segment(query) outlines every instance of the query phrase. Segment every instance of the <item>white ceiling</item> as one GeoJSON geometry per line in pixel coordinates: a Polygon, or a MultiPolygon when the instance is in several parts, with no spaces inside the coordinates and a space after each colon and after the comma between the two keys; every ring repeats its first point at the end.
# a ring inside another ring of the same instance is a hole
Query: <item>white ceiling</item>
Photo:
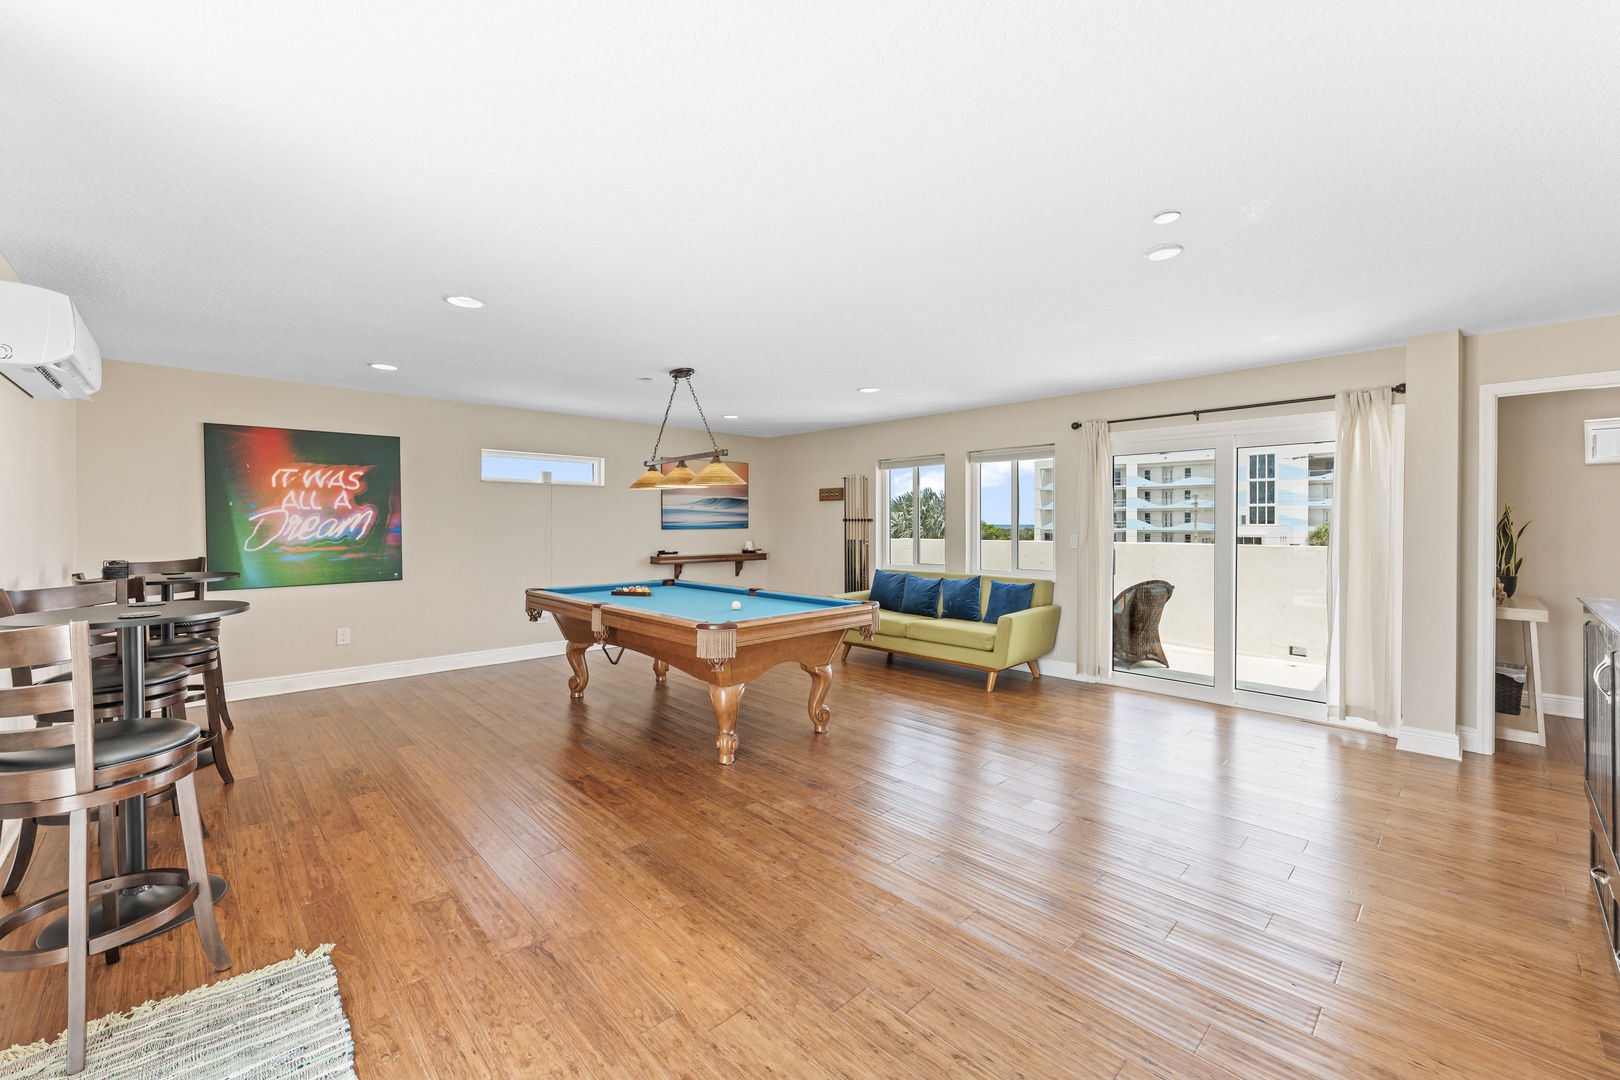
{"type": "MultiPolygon", "coordinates": [[[[1399,344],[1413,334],[1455,327],[1473,332],[1620,312],[1620,2],[1332,2],[878,2],[531,2],[25,3],[0,1],[0,249],[25,281],[71,294],[109,358],[657,423],[675,365],[695,366],[697,391],[716,429],[768,436],[1399,344]],[[1142,254],[1161,242],[1186,245],[1181,258],[1152,264],[1142,254]],[[445,305],[450,293],[487,300],[478,312],[445,305]],[[1168,227],[1148,220],[1168,207],[1186,215],[1168,227]]],[[[693,427],[689,401],[672,419],[693,427]]]]}

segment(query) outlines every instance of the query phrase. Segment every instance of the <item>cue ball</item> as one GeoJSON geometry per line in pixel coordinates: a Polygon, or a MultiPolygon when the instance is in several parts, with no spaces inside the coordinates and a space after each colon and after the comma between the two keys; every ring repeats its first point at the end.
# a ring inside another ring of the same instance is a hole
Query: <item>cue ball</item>
{"type": "Polygon", "coordinates": [[[731,604],[731,608],[734,610],[739,610],[742,606],[740,601],[733,601],[731,604]]]}

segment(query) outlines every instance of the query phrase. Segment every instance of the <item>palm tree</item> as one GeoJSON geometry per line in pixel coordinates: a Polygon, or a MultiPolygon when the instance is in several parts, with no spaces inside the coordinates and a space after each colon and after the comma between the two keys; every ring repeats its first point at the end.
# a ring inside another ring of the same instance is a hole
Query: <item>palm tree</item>
{"type": "Polygon", "coordinates": [[[890,538],[908,538],[912,536],[912,497],[910,493],[892,496],[889,507],[890,538]]]}

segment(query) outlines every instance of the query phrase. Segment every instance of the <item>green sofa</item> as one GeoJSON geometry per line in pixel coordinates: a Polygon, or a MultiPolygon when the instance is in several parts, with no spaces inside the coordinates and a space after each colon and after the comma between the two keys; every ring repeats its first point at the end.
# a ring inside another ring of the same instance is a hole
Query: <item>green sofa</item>
{"type": "MultiPolygon", "coordinates": [[[[1049,579],[993,574],[977,575],[923,572],[918,577],[959,579],[980,576],[980,614],[986,609],[992,581],[1034,585],[1030,609],[1003,616],[994,624],[928,617],[881,610],[878,631],[867,641],[858,630],[848,631],[840,657],[846,659],[852,647],[869,648],[979,669],[988,672],[986,691],[993,691],[999,671],[1026,664],[1034,677],[1039,678],[1038,658],[1052,651],[1056,642],[1060,609],[1052,603],[1055,583],[1049,579]]],[[[836,594],[842,599],[869,600],[869,590],[836,594]]]]}

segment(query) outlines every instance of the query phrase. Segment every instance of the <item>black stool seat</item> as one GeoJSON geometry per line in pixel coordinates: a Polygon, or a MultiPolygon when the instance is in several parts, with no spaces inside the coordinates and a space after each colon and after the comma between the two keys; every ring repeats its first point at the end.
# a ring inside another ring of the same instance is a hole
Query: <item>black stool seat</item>
{"type": "MultiPolygon", "coordinates": [[[[103,722],[94,726],[93,764],[96,769],[104,769],[181,748],[200,739],[200,729],[189,722],[160,717],[103,722]]],[[[62,746],[0,753],[0,774],[72,767],[74,760],[73,745],[62,746]]]]}
{"type": "Polygon", "coordinates": [[[211,652],[217,652],[218,644],[208,639],[182,634],[171,641],[155,641],[148,643],[146,650],[147,656],[152,660],[177,660],[183,663],[185,658],[204,656],[211,652]]]}
{"type": "MultiPolygon", "coordinates": [[[[97,665],[92,667],[93,693],[100,694],[121,690],[123,686],[123,664],[109,665],[97,665]]],[[[187,677],[187,669],[179,664],[150,662],[145,665],[144,682],[149,693],[156,684],[170,682],[187,677]]],[[[42,680],[42,684],[65,682],[71,680],[71,671],[42,680]]]]}

